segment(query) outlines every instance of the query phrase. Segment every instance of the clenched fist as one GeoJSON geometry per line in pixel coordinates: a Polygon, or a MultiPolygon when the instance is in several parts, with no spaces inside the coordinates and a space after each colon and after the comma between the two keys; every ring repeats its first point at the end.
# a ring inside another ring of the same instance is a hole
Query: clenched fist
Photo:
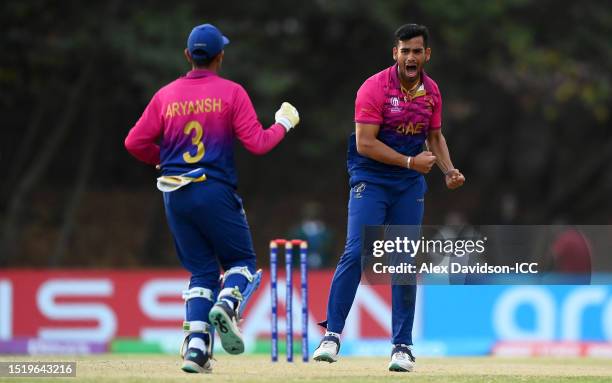
{"type": "Polygon", "coordinates": [[[436,160],[436,156],[435,156],[429,151],[424,151],[412,158],[410,168],[419,172],[425,174],[429,173],[436,160]]]}
{"type": "Polygon", "coordinates": [[[465,181],[465,178],[463,174],[457,169],[451,169],[446,173],[445,178],[446,184],[449,189],[455,189],[463,185],[465,181]]]}

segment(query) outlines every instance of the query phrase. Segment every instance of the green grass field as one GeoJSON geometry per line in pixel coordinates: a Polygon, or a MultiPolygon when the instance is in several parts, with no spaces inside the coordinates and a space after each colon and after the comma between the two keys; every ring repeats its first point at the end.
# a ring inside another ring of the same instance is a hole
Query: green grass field
{"type": "Polygon", "coordinates": [[[305,364],[300,361],[290,364],[283,361],[272,364],[266,356],[231,356],[223,355],[215,362],[213,375],[186,374],[179,370],[180,361],[178,357],[155,355],[107,355],[75,357],[0,357],[0,361],[77,361],[77,378],[0,378],[0,382],[34,381],[39,382],[179,382],[194,381],[229,382],[325,382],[333,383],[350,382],[390,382],[404,379],[414,382],[561,382],[569,381],[592,382],[612,382],[612,363],[609,359],[511,358],[477,357],[471,358],[417,358],[417,371],[410,373],[393,373],[386,370],[387,358],[343,358],[337,363],[332,364],[311,362],[305,364]]]}

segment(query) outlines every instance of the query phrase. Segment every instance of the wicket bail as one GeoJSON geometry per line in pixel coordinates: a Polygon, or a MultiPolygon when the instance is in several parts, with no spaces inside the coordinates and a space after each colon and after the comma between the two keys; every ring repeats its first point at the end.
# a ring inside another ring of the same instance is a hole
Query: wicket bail
{"type": "Polygon", "coordinates": [[[308,272],[307,258],[308,246],[307,241],[296,239],[291,240],[281,239],[270,240],[270,269],[271,291],[271,358],[272,362],[278,362],[278,299],[277,284],[278,250],[279,246],[285,246],[285,258],[286,292],[285,304],[286,310],[286,354],[287,362],[293,362],[293,308],[292,300],[293,284],[292,271],[293,251],[295,246],[299,246],[300,252],[300,267],[301,291],[302,305],[301,309],[302,327],[302,337],[301,350],[303,362],[308,362],[309,358],[308,345],[308,272]]]}

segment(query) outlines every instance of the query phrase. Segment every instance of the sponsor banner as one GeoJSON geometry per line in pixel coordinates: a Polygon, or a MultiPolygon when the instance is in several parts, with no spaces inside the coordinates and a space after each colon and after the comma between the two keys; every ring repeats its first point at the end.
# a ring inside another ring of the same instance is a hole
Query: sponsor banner
{"type": "Polygon", "coordinates": [[[496,356],[523,357],[532,357],[536,356],[549,357],[595,357],[612,358],[612,343],[580,342],[499,342],[493,346],[492,354],[496,356]]]}
{"type": "MultiPolygon", "coordinates": [[[[46,342],[38,348],[80,347],[78,341],[101,345],[116,339],[111,348],[112,352],[139,348],[147,352],[177,352],[183,336],[181,324],[184,316],[184,303],[180,296],[188,281],[188,274],[180,270],[163,271],[155,270],[122,271],[104,270],[1,270],[0,275],[0,336],[1,352],[27,348],[20,339],[39,339],[46,342]]],[[[539,285],[443,286],[419,286],[413,336],[418,355],[476,355],[490,353],[496,342],[612,342],[612,285],[539,285]]],[[[388,355],[390,348],[391,326],[390,286],[361,284],[343,330],[343,355],[388,355]]],[[[270,291],[268,273],[264,270],[264,279],[248,305],[242,327],[248,352],[259,351],[270,335],[270,291]]],[[[313,351],[324,332],[316,323],[324,320],[328,295],[333,271],[311,271],[309,278],[309,350],[313,351]]],[[[293,290],[295,343],[299,343],[301,328],[299,274],[295,272],[293,290]]],[[[280,344],[284,343],[285,319],[284,307],[285,293],[284,275],[279,273],[278,288],[280,344]]],[[[606,355],[607,348],[594,345],[591,352],[606,355]]]]}
{"type": "MultiPolygon", "coordinates": [[[[181,297],[182,290],[186,288],[189,274],[180,270],[163,271],[155,270],[121,271],[107,270],[9,270],[0,270],[0,340],[9,341],[16,338],[37,338],[47,341],[81,341],[105,343],[117,338],[130,338],[159,344],[162,350],[168,352],[177,352],[183,336],[182,323],[184,316],[184,303],[181,297]]],[[[391,307],[389,286],[360,286],[344,332],[345,339],[377,338],[389,339],[391,323],[390,318],[391,307]]],[[[253,348],[257,338],[270,338],[270,300],[269,275],[265,270],[261,286],[255,293],[245,311],[245,319],[241,324],[247,345],[253,348]]],[[[333,271],[326,270],[309,272],[309,319],[310,349],[316,347],[324,330],[316,324],[325,319],[326,304],[333,271]]],[[[293,315],[295,338],[299,338],[301,329],[299,271],[294,272],[293,315]]],[[[279,330],[281,337],[285,330],[285,317],[284,308],[285,292],[284,273],[278,274],[279,330]]]]}
{"type": "Polygon", "coordinates": [[[551,342],[572,341],[612,342],[612,285],[603,285],[503,286],[420,286],[422,294],[422,306],[421,319],[424,323],[421,335],[423,339],[430,341],[448,341],[461,338],[469,342],[473,339],[487,339],[492,343],[499,341],[547,341],[551,342]]]}

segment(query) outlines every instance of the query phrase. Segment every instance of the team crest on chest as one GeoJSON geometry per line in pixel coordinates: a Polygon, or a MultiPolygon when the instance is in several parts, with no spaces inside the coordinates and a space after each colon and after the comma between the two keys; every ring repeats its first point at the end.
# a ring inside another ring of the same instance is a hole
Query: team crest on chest
{"type": "Polygon", "coordinates": [[[400,103],[400,101],[398,97],[394,96],[391,96],[389,101],[392,107],[390,108],[390,112],[395,113],[401,112],[401,108],[399,107],[400,103]]]}

